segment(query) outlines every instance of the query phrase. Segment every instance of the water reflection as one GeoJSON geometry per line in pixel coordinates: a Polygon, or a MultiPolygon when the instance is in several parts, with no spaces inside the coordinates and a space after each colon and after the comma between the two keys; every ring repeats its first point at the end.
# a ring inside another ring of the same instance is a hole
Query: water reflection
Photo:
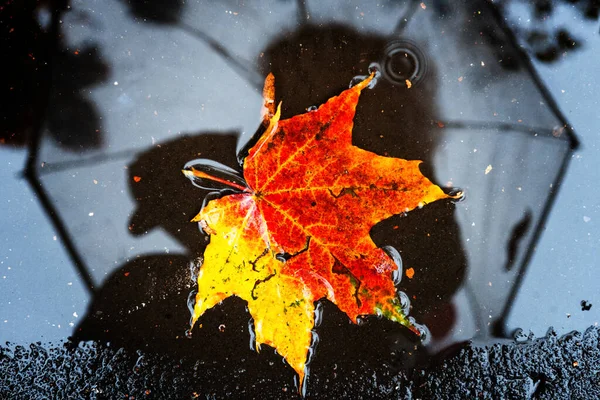
{"type": "Polygon", "coordinates": [[[50,98],[49,108],[47,114],[47,126],[48,132],[60,146],[75,152],[81,152],[99,148],[103,145],[104,125],[95,104],[86,94],[90,87],[106,82],[109,75],[109,68],[96,44],[87,45],[81,48],[71,48],[61,43],[61,49],[54,57],[53,91],[50,98]]]}
{"type": "Polygon", "coordinates": [[[102,125],[95,104],[86,97],[85,90],[106,80],[109,71],[107,65],[95,44],[88,43],[80,48],[70,48],[64,39],[63,30],[58,18],[60,12],[67,8],[67,2],[10,2],[0,8],[3,20],[11,22],[7,27],[8,34],[1,40],[3,55],[12,62],[6,64],[9,69],[3,76],[7,98],[6,105],[3,109],[5,123],[0,134],[1,144],[6,142],[15,145],[34,144],[40,129],[39,125],[45,122],[48,132],[62,148],[72,151],[81,151],[95,149],[102,145],[102,125]],[[46,120],[41,123],[39,119],[45,116],[46,120]]]}
{"type": "MultiPolygon", "coordinates": [[[[365,91],[359,105],[354,132],[354,143],[361,148],[395,157],[424,160],[423,172],[448,189],[456,185],[467,190],[468,200],[461,204],[439,203],[384,221],[371,231],[376,244],[393,246],[401,252],[405,268],[414,268],[415,276],[401,280],[401,289],[410,295],[413,315],[429,327],[435,340],[430,352],[477,335],[507,334],[501,329],[491,331],[492,321],[506,317],[563,173],[570,148],[570,130],[542,89],[535,84],[519,53],[488,9],[476,3],[482,17],[449,2],[434,2],[435,15],[412,3],[411,13],[401,15],[404,5],[379,11],[380,20],[367,29],[372,18],[363,20],[351,13],[315,3],[296,8],[302,25],[264,11],[293,5],[262,2],[235,23],[217,18],[214,8],[187,4],[185,14],[176,1],[175,15],[158,11],[169,7],[168,2],[160,2],[145,11],[135,11],[148,2],[132,2],[134,15],[178,26],[194,40],[181,39],[163,26],[154,32],[161,42],[158,53],[152,53],[153,43],[138,46],[146,31],[123,39],[146,64],[133,64],[108,42],[82,48],[93,57],[77,59],[64,53],[64,61],[84,68],[80,85],[68,81],[81,73],[64,67],[56,92],[80,92],[83,86],[92,92],[86,105],[72,104],[81,97],[66,95],[48,121],[63,136],[62,143],[75,136],[78,114],[86,119],[84,126],[92,134],[70,143],[77,148],[107,143],[106,148],[131,155],[130,145],[140,150],[156,139],[159,145],[130,162],[127,178],[137,210],[125,228],[123,214],[130,203],[111,192],[92,191],[79,178],[74,186],[75,170],[90,160],[63,170],[70,173],[44,178],[68,219],[82,253],[95,270],[98,282],[106,271],[112,270],[76,334],[77,339],[109,340],[115,344],[203,357],[221,362],[247,357],[248,324],[242,303],[231,300],[206,318],[204,334],[195,333],[193,342],[182,340],[189,319],[185,299],[193,283],[187,279],[188,263],[202,254],[204,237],[187,220],[198,211],[204,194],[191,187],[179,171],[188,160],[207,157],[235,167],[235,135],[218,136],[214,128],[238,124],[253,133],[255,78],[274,71],[285,117],[304,112],[347,87],[350,77],[367,73],[370,63],[379,61],[384,77],[372,91],[365,91]],[[112,211],[108,221],[126,234],[140,235],[158,227],[179,243],[186,254],[174,255],[143,254],[122,265],[131,245],[94,224],[91,229],[77,211],[90,205],[112,211]],[[96,90],[94,83],[105,82],[109,62],[99,61],[99,55],[111,55],[111,70],[119,75],[120,104],[103,94],[113,82],[96,90]],[[173,140],[179,130],[188,131],[191,125],[209,133],[173,140]],[[239,53],[248,59],[257,58],[260,71],[257,75],[254,65],[228,56],[239,53]],[[410,74],[419,60],[427,60],[427,74],[410,74]],[[390,46],[399,41],[415,46],[391,54],[390,46]],[[100,135],[94,135],[100,116],[111,122],[100,135]],[[158,67],[163,52],[173,61],[158,67]],[[199,29],[180,21],[194,21],[197,16],[199,29]],[[166,54],[174,43],[182,49],[166,54]],[[147,70],[158,72],[146,79],[147,70]]],[[[396,324],[371,318],[361,326],[349,325],[346,317],[330,304],[325,302],[318,353],[311,366],[313,373],[328,374],[335,364],[337,373],[383,365],[414,365],[414,344],[396,324]],[[347,346],[338,345],[342,336],[347,346]]],[[[117,162],[110,168],[80,172],[92,189],[92,179],[119,180],[123,165],[117,162]]],[[[45,156],[69,159],[46,144],[45,156]]]]}

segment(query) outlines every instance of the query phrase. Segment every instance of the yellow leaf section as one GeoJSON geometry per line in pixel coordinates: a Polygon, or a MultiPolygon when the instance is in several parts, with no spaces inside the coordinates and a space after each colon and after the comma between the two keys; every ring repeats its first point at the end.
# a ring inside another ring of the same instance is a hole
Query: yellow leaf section
{"type": "Polygon", "coordinates": [[[306,360],[311,341],[311,330],[314,324],[314,300],[312,294],[298,278],[281,274],[280,271],[284,264],[276,258],[277,246],[269,241],[266,225],[256,206],[254,194],[246,193],[227,196],[210,201],[193,220],[200,223],[206,233],[210,235],[210,242],[204,253],[204,262],[198,276],[198,291],[192,319],[192,327],[206,311],[228,297],[237,296],[248,302],[249,311],[254,321],[257,349],[259,344],[264,343],[276,348],[288,363],[299,375],[301,387],[304,378],[306,360]]]}
{"type": "Polygon", "coordinates": [[[312,336],[311,330],[314,325],[314,305],[312,296],[299,279],[278,273],[269,280],[258,285],[254,292],[256,300],[248,301],[248,308],[254,320],[256,339],[257,343],[265,343],[275,348],[287,362],[298,374],[301,389],[305,374],[305,366],[312,336]]]}

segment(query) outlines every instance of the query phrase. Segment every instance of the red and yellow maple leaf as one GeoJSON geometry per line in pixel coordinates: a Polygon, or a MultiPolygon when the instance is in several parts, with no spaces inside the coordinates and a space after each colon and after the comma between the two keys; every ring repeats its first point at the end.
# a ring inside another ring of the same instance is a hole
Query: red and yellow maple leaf
{"type": "Polygon", "coordinates": [[[419,169],[420,162],[381,156],[352,145],[353,120],[360,93],[372,80],[372,76],[329,100],[314,111],[280,121],[280,107],[274,111],[272,75],[266,81],[264,110],[271,115],[265,133],[250,150],[244,162],[243,175],[247,186],[217,178],[193,167],[183,172],[192,179],[211,179],[227,183],[241,192],[209,201],[195,218],[210,237],[198,279],[198,291],[191,325],[208,310],[229,296],[237,296],[247,301],[249,311],[254,320],[257,348],[262,343],[273,346],[298,374],[302,383],[314,322],[314,301],[325,298],[336,304],[355,323],[359,315],[380,314],[416,331],[404,314],[391,276],[398,267],[387,253],[376,246],[369,235],[370,229],[379,222],[392,216],[449,196],[422,175],[419,169]]]}

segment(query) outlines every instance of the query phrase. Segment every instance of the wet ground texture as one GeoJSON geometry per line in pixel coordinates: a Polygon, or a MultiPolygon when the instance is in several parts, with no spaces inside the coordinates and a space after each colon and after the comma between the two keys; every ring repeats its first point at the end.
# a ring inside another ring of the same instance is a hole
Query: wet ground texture
{"type": "MultiPolygon", "coordinates": [[[[307,398],[341,398],[423,399],[432,398],[462,399],[467,398],[493,399],[502,398],[555,399],[559,398],[588,399],[600,397],[600,378],[597,366],[600,365],[600,328],[590,328],[583,333],[575,332],[559,337],[551,330],[546,337],[519,344],[497,344],[481,348],[467,343],[454,355],[429,368],[417,369],[410,375],[396,372],[384,366],[374,368],[366,363],[351,371],[343,371],[343,377],[330,367],[320,366],[314,369],[309,380],[307,398]]],[[[135,399],[239,398],[282,399],[300,397],[291,381],[275,374],[256,376],[257,368],[265,370],[251,359],[239,360],[232,369],[218,362],[196,361],[110,348],[89,341],[73,349],[66,345],[47,348],[37,345],[0,347],[0,397],[16,399],[45,398],[135,399]]],[[[282,369],[278,362],[274,369],[282,369]]]]}

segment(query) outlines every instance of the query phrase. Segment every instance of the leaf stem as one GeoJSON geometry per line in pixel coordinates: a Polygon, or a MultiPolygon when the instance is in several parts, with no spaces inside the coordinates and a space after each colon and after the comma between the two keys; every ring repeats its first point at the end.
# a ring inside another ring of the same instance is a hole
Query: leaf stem
{"type": "Polygon", "coordinates": [[[227,185],[231,187],[239,190],[246,193],[252,193],[252,190],[249,188],[228,180],[214,176],[198,170],[192,167],[191,169],[187,170],[183,170],[184,174],[189,177],[191,175],[195,177],[203,179],[207,179],[227,185]]]}

